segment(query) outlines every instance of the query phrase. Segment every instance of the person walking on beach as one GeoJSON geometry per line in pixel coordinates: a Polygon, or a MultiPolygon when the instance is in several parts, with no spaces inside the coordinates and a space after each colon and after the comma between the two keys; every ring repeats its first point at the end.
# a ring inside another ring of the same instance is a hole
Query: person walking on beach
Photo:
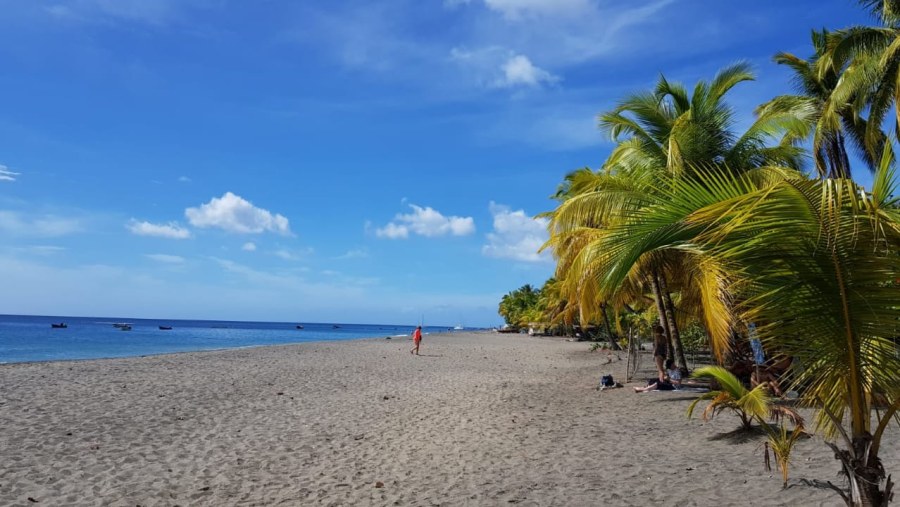
{"type": "Polygon", "coordinates": [[[410,350],[411,354],[419,355],[419,351],[420,345],[422,338],[421,326],[417,326],[413,333],[414,348],[410,350]]]}
{"type": "Polygon", "coordinates": [[[658,382],[665,382],[666,374],[664,366],[666,360],[668,344],[664,334],[664,330],[661,325],[656,324],[653,329],[654,346],[653,350],[654,360],[657,368],[658,378],[658,382]]]}

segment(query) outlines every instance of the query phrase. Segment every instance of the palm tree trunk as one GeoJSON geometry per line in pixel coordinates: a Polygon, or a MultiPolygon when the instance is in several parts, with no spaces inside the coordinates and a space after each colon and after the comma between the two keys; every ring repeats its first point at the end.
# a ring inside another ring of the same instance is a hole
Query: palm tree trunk
{"type": "Polygon", "coordinates": [[[841,461],[843,470],[848,478],[849,485],[848,489],[842,489],[828,481],[825,485],[838,492],[849,507],[887,507],[893,495],[893,484],[890,477],[886,474],[876,450],[872,452],[872,436],[867,433],[857,437],[853,437],[850,443],[850,449],[842,449],[833,443],[827,443],[833,450],[837,459],[841,461]],[[882,481],[884,484],[882,491],[882,481]]]}
{"type": "Polygon", "coordinates": [[[671,338],[672,332],[668,320],[667,312],[665,310],[659,276],[658,272],[654,270],[652,273],[652,278],[651,283],[659,317],[660,324],[663,328],[665,332],[667,343],[667,359],[673,358],[673,348],[671,338]]]}
{"type": "Polygon", "coordinates": [[[672,331],[671,340],[674,347],[673,353],[677,366],[681,369],[683,373],[687,373],[687,363],[683,349],[683,345],[675,316],[675,307],[672,300],[670,292],[668,290],[664,275],[660,275],[660,279],[661,291],[663,295],[668,319],[670,323],[672,331]]]}
{"type": "Polygon", "coordinates": [[[616,341],[616,337],[613,332],[610,324],[606,309],[607,305],[605,304],[601,304],[601,309],[603,316],[607,332],[607,337],[611,350],[621,350],[621,348],[616,341]]]}

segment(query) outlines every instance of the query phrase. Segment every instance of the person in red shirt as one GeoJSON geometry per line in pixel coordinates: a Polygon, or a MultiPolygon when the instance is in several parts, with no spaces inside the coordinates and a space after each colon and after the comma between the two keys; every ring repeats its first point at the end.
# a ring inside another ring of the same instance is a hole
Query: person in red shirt
{"type": "Polygon", "coordinates": [[[414,348],[410,350],[411,354],[419,355],[419,349],[422,338],[421,326],[417,326],[417,327],[413,333],[414,348]]]}

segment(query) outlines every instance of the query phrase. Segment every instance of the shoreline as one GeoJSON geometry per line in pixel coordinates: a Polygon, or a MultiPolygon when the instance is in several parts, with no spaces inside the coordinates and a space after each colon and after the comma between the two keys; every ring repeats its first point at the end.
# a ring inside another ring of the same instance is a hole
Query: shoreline
{"type": "MultiPolygon", "coordinates": [[[[342,342],[352,342],[362,340],[390,340],[402,338],[412,336],[407,334],[397,335],[353,337],[327,340],[328,339],[281,343],[258,344],[229,347],[206,348],[193,350],[184,350],[146,354],[81,358],[20,361],[0,361],[0,368],[7,366],[21,364],[38,364],[58,362],[64,363],[90,361],[117,360],[135,358],[148,358],[171,355],[250,349],[264,347],[283,347],[307,344],[342,342]]],[[[442,331],[423,333],[425,337],[433,335],[441,336],[456,333],[469,333],[474,334],[489,333],[493,332],[489,330],[451,331],[442,331]]]]}
{"type": "MultiPolygon", "coordinates": [[[[800,442],[795,449],[790,488],[782,491],[778,471],[764,471],[760,440],[737,442],[721,436],[738,427],[737,419],[726,413],[709,422],[684,417],[692,394],[635,393],[629,388],[596,391],[600,376],[611,372],[618,380],[624,367],[619,361],[604,365],[606,354],[588,352],[588,344],[544,337],[463,332],[434,334],[423,341],[421,357],[410,356],[407,341],[370,338],[179,353],[141,357],[9,364],[0,369],[0,497],[0,505],[28,505],[28,496],[49,505],[502,505],[746,505],[749,497],[755,505],[839,505],[837,494],[800,485],[800,478],[837,481],[838,463],[819,437],[800,442]]],[[[896,427],[884,442],[884,464],[889,473],[900,469],[896,427]]]]}

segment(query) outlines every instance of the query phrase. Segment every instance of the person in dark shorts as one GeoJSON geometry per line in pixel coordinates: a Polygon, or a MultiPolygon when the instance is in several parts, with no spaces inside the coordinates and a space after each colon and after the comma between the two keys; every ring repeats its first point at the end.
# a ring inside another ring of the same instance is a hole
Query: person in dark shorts
{"type": "Polygon", "coordinates": [[[638,387],[634,387],[635,392],[645,392],[657,390],[666,391],[677,390],[681,385],[681,373],[679,369],[675,367],[674,360],[670,359],[665,362],[666,372],[666,376],[662,382],[657,379],[652,379],[648,380],[648,386],[642,388],[638,387]]]}
{"type": "Polygon", "coordinates": [[[665,382],[665,372],[664,365],[666,361],[668,345],[667,341],[665,337],[664,330],[661,325],[655,325],[653,329],[654,347],[653,351],[654,359],[657,368],[658,378],[657,378],[659,382],[665,382]]]}

